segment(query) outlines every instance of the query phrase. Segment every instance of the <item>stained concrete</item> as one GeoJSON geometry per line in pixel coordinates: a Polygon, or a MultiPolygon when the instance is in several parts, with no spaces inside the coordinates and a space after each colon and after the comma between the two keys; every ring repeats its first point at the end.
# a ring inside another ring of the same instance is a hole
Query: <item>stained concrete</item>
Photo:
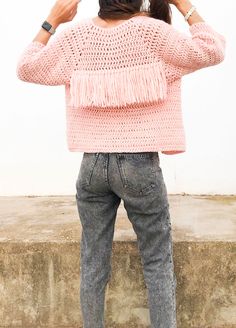
{"type": "MultiPolygon", "coordinates": [[[[81,229],[74,196],[28,197],[0,197],[0,241],[54,241],[58,242],[73,241],[78,241],[80,238],[81,229]]],[[[174,241],[236,241],[236,196],[207,196],[169,195],[170,211],[173,229],[173,237],[174,241]]],[[[114,241],[136,240],[136,236],[134,232],[131,224],[127,217],[122,201],[118,209],[114,241]]]]}
{"type": "MultiPolygon", "coordinates": [[[[0,197],[0,327],[34,328],[39,327],[55,328],[66,327],[71,328],[82,327],[79,298],[79,276],[80,272],[79,261],[81,227],[74,196],[56,196],[54,197],[0,197]]],[[[169,195],[170,208],[174,245],[174,258],[177,281],[177,310],[178,328],[236,328],[236,196],[205,196],[169,195]]],[[[106,327],[128,328],[137,327],[150,327],[146,288],[143,277],[141,263],[137,247],[136,237],[122,203],[118,210],[112,256],[112,275],[106,290],[106,327]]]]}

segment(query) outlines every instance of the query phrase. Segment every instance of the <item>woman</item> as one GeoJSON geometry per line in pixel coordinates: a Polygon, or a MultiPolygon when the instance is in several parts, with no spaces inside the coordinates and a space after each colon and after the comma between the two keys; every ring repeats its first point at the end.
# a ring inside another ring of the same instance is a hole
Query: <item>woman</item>
{"type": "Polygon", "coordinates": [[[23,81],[47,85],[65,85],[67,129],[67,142],[70,151],[84,151],[83,158],[76,184],[76,200],[82,226],[81,249],[81,272],[80,297],[84,328],[104,328],[104,311],[105,287],[110,278],[112,244],[117,210],[122,198],[129,218],[135,231],[142,261],[145,281],[147,286],[151,325],[156,328],[176,328],[176,280],[173,261],[171,225],[166,187],[160,165],[159,151],[165,154],[176,154],[186,151],[185,138],[181,110],[181,77],[202,68],[218,64],[225,59],[225,39],[203,20],[189,0],[174,0],[170,2],[163,0],[151,0],[148,10],[141,10],[142,0],[129,1],[125,0],[110,1],[99,0],[100,8],[97,17],[84,19],[68,27],[54,36],[52,41],[48,43],[51,36],[60,24],[71,21],[77,13],[78,0],[58,0],[54,6],[36,37],[26,48],[19,60],[17,67],[17,76],[23,81]],[[171,24],[171,16],[170,3],[176,6],[190,26],[191,37],[178,31],[171,24]]]}

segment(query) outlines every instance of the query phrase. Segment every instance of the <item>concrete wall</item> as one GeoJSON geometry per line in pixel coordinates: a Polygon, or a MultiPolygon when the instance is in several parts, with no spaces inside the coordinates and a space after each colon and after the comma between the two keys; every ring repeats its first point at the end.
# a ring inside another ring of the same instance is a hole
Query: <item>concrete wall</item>
{"type": "MultiPolygon", "coordinates": [[[[79,295],[80,264],[79,259],[79,243],[75,242],[55,243],[1,243],[0,254],[0,313],[1,327],[8,328],[36,328],[40,327],[51,328],[82,328],[82,322],[79,295]]],[[[235,328],[236,324],[235,305],[235,264],[235,243],[213,242],[179,242],[174,244],[174,256],[176,272],[178,282],[176,299],[177,303],[177,323],[179,328],[235,328]]],[[[143,276],[140,258],[136,242],[115,242],[112,259],[113,266],[112,275],[106,290],[105,318],[107,327],[122,328],[150,328],[150,321],[147,297],[147,291],[143,276]]]]}
{"type": "MultiPolygon", "coordinates": [[[[65,132],[65,121],[64,90],[63,86],[55,87],[48,87],[24,83],[17,79],[15,70],[18,57],[25,47],[34,37],[38,31],[42,22],[47,16],[54,2],[46,0],[36,1],[20,0],[22,1],[6,1],[2,3],[1,12],[1,42],[4,47],[1,52],[1,56],[0,139],[0,195],[22,195],[73,194],[75,181],[80,165],[81,153],[71,153],[67,151],[65,132]]],[[[173,156],[161,155],[162,165],[168,188],[169,193],[210,193],[231,194],[236,192],[236,182],[235,169],[236,163],[235,140],[236,136],[235,121],[236,106],[234,85],[235,63],[234,59],[236,54],[235,39],[234,16],[236,5],[235,0],[227,0],[227,6],[218,0],[214,1],[195,0],[194,4],[198,7],[199,13],[217,30],[225,35],[228,41],[226,60],[219,66],[202,70],[185,77],[183,83],[183,111],[187,141],[187,153],[173,156]]],[[[78,7],[78,14],[74,21],[79,20],[84,17],[97,15],[98,3],[93,0],[82,0],[78,7]]],[[[173,7],[174,21],[174,26],[188,33],[188,25],[180,14],[173,7]]],[[[65,25],[61,25],[58,30],[63,29],[65,25]]]]}

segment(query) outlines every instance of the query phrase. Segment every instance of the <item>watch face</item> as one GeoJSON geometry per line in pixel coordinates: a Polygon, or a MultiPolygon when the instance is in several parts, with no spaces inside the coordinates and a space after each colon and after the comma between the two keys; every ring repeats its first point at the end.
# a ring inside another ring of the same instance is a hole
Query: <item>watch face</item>
{"type": "Polygon", "coordinates": [[[51,28],[52,27],[50,23],[49,25],[49,23],[45,21],[42,26],[44,28],[49,31],[51,28]]]}

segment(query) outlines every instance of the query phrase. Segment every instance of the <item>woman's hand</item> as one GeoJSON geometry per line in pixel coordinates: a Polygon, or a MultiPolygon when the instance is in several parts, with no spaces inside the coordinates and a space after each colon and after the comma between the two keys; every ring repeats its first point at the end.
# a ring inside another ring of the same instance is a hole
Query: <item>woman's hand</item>
{"type": "Polygon", "coordinates": [[[181,6],[181,5],[185,6],[191,4],[189,0],[167,0],[169,4],[172,4],[176,6],[177,7],[181,6]]]}
{"type": "Polygon", "coordinates": [[[52,8],[47,20],[50,24],[58,26],[60,24],[68,22],[73,20],[73,19],[77,13],[77,9],[78,3],[82,0],[57,0],[53,7],[52,8]]]}
{"type": "MultiPolygon", "coordinates": [[[[169,3],[175,5],[177,9],[181,12],[183,16],[185,16],[191,8],[193,6],[190,0],[167,0],[169,3]]],[[[188,19],[188,24],[191,25],[200,22],[205,22],[203,18],[199,15],[196,9],[195,10],[192,14],[188,19]]]]}
{"type": "MultiPolygon", "coordinates": [[[[60,24],[72,21],[77,12],[77,8],[78,4],[81,0],[57,0],[46,19],[52,26],[55,30],[60,24]]],[[[49,40],[51,36],[51,34],[43,29],[42,27],[36,36],[33,40],[33,41],[37,41],[46,45],[49,40]]]]}
{"type": "Polygon", "coordinates": [[[182,0],[168,0],[166,1],[170,4],[177,5],[177,3],[178,3],[182,0]]]}

